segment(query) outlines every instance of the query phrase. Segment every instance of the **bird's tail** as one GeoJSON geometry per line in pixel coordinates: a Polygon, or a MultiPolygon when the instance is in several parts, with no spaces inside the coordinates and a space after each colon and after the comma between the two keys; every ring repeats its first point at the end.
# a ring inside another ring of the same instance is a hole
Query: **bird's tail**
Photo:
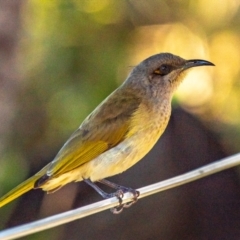
{"type": "Polygon", "coordinates": [[[35,175],[33,176],[22,183],[20,184],[9,192],[2,197],[0,199],[0,207],[1,207],[18,197],[30,190],[33,189],[35,181],[40,177],[37,175],[35,175]]]}

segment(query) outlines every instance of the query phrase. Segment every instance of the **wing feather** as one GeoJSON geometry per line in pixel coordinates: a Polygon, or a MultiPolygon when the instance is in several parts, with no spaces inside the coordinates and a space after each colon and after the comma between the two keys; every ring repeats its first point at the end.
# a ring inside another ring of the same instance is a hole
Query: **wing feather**
{"type": "MultiPolygon", "coordinates": [[[[118,102],[114,101],[115,97],[113,99],[113,93],[94,111],[86,119],[65,144],[59,152],[48,168],[47,175],[52,177],[57,176],[72,170],[93,159],[100,155],[102,153],[115,146],[124,139],[128,132],[131,120],[131,117],[138,107],[140,103],[138,99],[130,95],[126,97],[119,95],[118,98],[118,102]]],[[[116,91],[115,94],[119,94],[116,91]]]]}

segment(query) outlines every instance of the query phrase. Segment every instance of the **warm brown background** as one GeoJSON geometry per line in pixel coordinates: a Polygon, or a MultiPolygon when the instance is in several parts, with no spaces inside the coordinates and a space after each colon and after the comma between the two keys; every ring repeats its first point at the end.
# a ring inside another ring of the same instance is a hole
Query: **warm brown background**
{"type": "MultiPolygon", "coordinates": [[[[121,184],[138,188],[180,174],[239,151],[240,133],[240,71],[240,13],[238,0],[196,0],[192,1],[134,0],[96,0],[10,1],[0,0],[0,164],[0,196],[6,192],[39,169],[52,159],[67,138],[94,108],[102,100],[124,80],[131,67],[150,55],[161,52],[171,52],[186,58],[202,58],[216,63],[216,68],[204,67],[195,69],[189,75],[176,94],[173,102],[174,110],[169,127],[162,138],[144,160],[128,171],[111,179],[121,184]]],[[[161,193],[141,200],[133,207],[124,211],[120,216],[114,216],[108,211],[46,231],[22,239],[49,239],[53,240],[78,239],[199,239],[240,239],[240,197],[239,170],[235,168],[178,188],[161,193]]],[[[101,199],[95,192],[83,183],[69,185],[52,195],[45,195],[40,191],[32,191],[0,210],[0,225],[1,229],[35,220],[97,201],[101,199]]]]}

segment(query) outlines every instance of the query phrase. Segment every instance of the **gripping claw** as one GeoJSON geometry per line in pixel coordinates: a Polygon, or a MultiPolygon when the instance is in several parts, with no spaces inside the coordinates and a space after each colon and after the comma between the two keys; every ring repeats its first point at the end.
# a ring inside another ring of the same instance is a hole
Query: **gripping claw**
{"type": "Polygon", "coordinates": [[[119,205],[118,206],[111,209],[111,212],[115,214],[119,214],[120,213],[123,211],[123,208],[127,208],[131,207],[134,203],[136,203],[140,194],[139,191],[136,190],[131,188],[122,186],[111,182],[105,179],[99,180],[99,182],[103,184],[112,188],[116,189],[117,191],[113,193],[107,193],[105,192],[89,179],[84,179],[85,182],[92,187],[105,199],[113,197],[117,197],[119,201],[119,205]],[[133,194],[133,198],[130,202],[123,204],[122,201],[123,198],[125,193],[126,193],[129,192],[133,194]]]}

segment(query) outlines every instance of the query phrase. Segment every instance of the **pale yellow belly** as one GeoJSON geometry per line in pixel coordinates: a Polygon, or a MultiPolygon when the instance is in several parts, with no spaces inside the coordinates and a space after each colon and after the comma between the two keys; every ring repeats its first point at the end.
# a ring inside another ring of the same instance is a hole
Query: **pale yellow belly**
{"type": "Polygon", "coordinates": [[[78,179],[82,181],[82,178],[89,178],[93,181],[95,181],[108,177],[121,173],[129,168],[135,164],[145,156],[149,152],[161,135],[165,128],[161,127],[156,128],[156,126],[152,125],[148,127],[148,128],[137,133],[122,142],[115,147],[105,152],[95,159],[85,164],[80,171],[81,172],[78,179]]]}

